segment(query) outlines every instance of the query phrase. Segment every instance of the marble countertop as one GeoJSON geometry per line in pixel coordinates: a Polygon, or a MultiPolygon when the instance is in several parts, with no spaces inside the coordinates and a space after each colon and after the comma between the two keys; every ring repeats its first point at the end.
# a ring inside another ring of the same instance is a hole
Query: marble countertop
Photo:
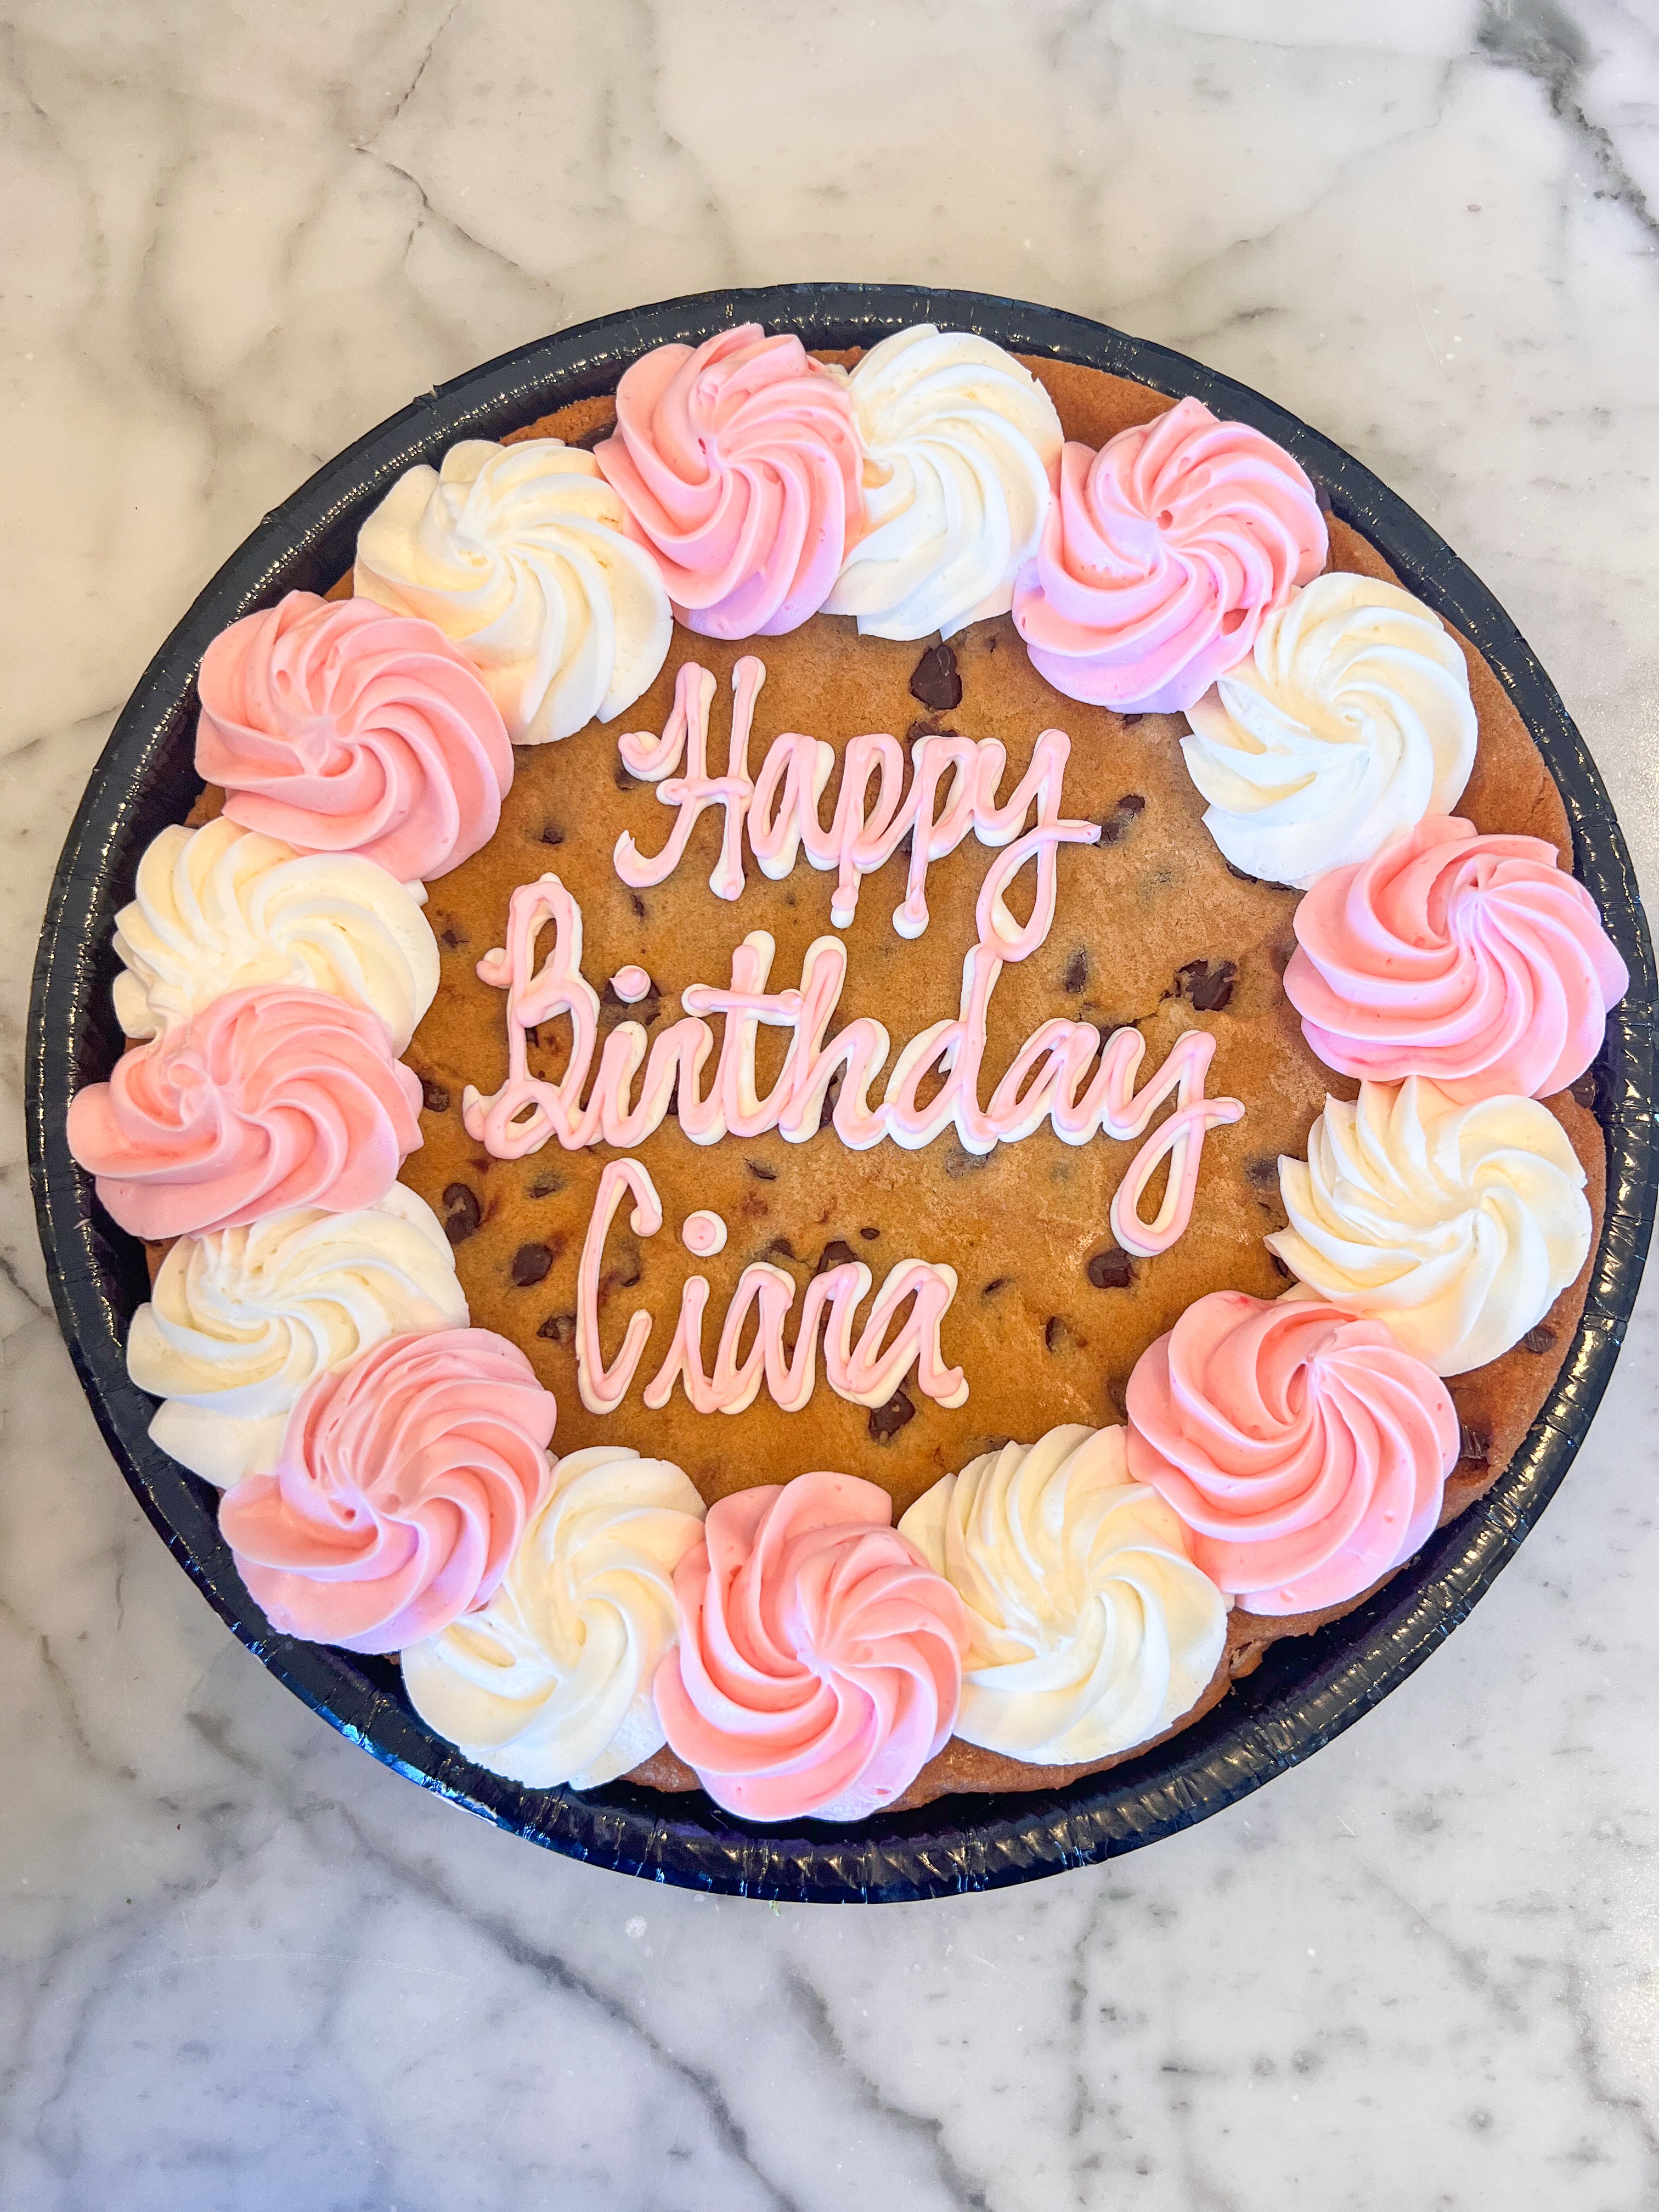
{"type": "MultiPolygon", "coordinates": [[[[1473,1621],[1372,1717],[1248,1803],[1145,1854],[1018,1892],[881,1911],[775,1909],[656,1890],[547,1856],[423,1796],[317,1723],[220,1627],[145,1525],[105,1452],[52,1320],[21,1163],[21,1113],[8,1111],[0,1243],[6,1379],[0,1525],[0,2201],[12,2212],[895,2212],[1505,2207],[1618,2212],[1659,2205],[1658,1530],[1659,1272],[1568,1486],[1473,1621]]],[[[1644,0],[1067,0],[623,5],[620,0],[285,0],[234,11],[192,0],[17,0],[0,27],[9,544],[0,623],[0,902],[15,946],[0,988],[4,1085],[18,1103],[29,955],[64,825],[122,699],[180,610],[254,523],[321,460],[429,384],[567,321],[698,287],[811,276],[933,280],[1053,301],[1170,343],[1272,394],[1346,444],[1426,514],[1506,601],[1586,731],[1648,883],[1658,882],[1659,32],[1644,0]]]]}

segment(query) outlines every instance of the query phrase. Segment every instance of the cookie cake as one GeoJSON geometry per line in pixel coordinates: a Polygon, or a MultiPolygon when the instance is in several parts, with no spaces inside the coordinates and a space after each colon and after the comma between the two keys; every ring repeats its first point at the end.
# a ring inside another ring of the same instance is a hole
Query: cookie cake
{"type": "Polygon", "coordinates": [[[747,1820],[852,1820],[945,1793],[1043,1787],[1125,1759],[1208,1711],[1271,1644],[1352,1608],[1497,1480],[1549,1394],[1582,1310],[1605,1176],[1588,1074],[1627,975],[1572,863],[1561,798],[1501,684],[1264,434],[1131,381],[922,325],[842,355],[750,324],[637,359],[615,390],[407,472],[362,526],[351,574],[233,623],[201,662],[198,805],[144,853],[115,935],[124,1058],[71,1103],[68,1137],[111,1217],[149,1245],[153,1286],[127,1343],[158,1444],[207,1484],[246,1587],[279,1632],[398,1660],[415,1711],[471,1760],[533,1789],[695,1785],[747,1820]]]}

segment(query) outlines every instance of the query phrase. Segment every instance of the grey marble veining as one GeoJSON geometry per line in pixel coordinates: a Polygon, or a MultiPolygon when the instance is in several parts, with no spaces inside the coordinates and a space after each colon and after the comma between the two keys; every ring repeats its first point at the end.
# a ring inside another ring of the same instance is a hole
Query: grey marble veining
{"type": "MultiPolygon", "coordinates": [[[[1644,1301],[1611,1393],[1564,1493],[1473,1622],[1374,1717],[1247,1805],[1144,1855],[1019,1893],[883,1912],[781,1911],[661,1892],[550,1859],[434,1802],[333,1737],[228,1640],[142,1521],[104,1451],[52,1324],[10,1110],[0,1189],[6,1413],[0,1479],[0,2202],[11,2212],[894,2212],[1537,2207],[1597,2212],[1659,2206],[1658,1289],[1644,1301]]],[[[1505,599],[1586,729],[1648,880],[1658,880],[1659,21],[1649,0],[1022,0],[814,5],[491,0],[222,8],[201,0],[20,0],[0,16],[0,380],[7,429],[0,805],[0,1072],[15,1099],[32,942],[64,824],[118,705],[171,622],[253,523],[320,460],[428,384],[565,321],[702,285],[813,275],[937,280],[1055,301],[1170,342],[1269,392],[1346,444],[1427,514],[1505,599]]]]}

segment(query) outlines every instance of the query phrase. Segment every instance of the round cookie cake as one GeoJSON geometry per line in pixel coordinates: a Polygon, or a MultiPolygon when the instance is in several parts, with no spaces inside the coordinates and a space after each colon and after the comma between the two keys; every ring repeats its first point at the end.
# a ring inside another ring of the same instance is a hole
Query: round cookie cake
{"type": "Polygon", "coordinates": [[[149,848],[116,934],[125,1058],[71,1104],[69,1140],[114,1221],[149,1243],[154,1285],[126,1352],[162,1449],[222,1491],[218,1520],[249,1593],[283,1633],[397,1660],[415,1711],[475,1763],[532,1788],[696,1787],[745,1820],[854,1820],[950,1792],[1038,1789],[1114,1764],[1205,1714],[1268,1647],[1356,1607],[1499,1477],[1553,1388],[1583,1306],[1606,1176],[1586,1077],[1627,975],[1581,885],[1556,785],[1502,686],[1265,435],[1129,380],[922,325],[840,355],[751,325],[646,354],[605,395],[409,471],[362,527],[351,574],[232,623],[202,659],[198,805],[149,848]]]}

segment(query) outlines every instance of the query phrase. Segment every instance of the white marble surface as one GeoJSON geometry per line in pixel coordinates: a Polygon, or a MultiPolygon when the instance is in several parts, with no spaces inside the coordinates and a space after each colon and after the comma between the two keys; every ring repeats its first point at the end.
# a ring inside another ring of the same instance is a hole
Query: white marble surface
{"type": "MultiPolygon", "coordinates": [[[[1247,1805],[1147,1854],[1018,1893],[881,1912],[781,1911],[660,1892],[551,1859],[428,1800],[316,1724],[220,1629],[141,1520],[101,1446],[48,1314],[12,1111],[3,1179],[6,1413],[0,1497],[0,2202],[12,2212],[527,2212],[1113,2208],[1524,2208],[1618,2212],[1659,2204],[1659,1716],[1655,1715],[1659,1279],[1569,1487],[1471,1625],[1371,1719],[1247,1805]]],[[[0,25],[7,556],[0,623],[4,1085],[18,1092],[29,953],[64,826],[118,704],[178,611],[254,522],[318,462],[428,384],[565,321],[702,285],[811,275],[933,279],[1055,301],[1173,343],[1274,394],[1353,449],[1430,516],[1504,598],[1582,720],[1650,882],[1659,881],[1659,696],[1652,581],[1659,555],[1659,21],[1650,0],[866,0],[866,6],[589,0],[215,6],[204,0],[14,0],[0,25]]]]}

